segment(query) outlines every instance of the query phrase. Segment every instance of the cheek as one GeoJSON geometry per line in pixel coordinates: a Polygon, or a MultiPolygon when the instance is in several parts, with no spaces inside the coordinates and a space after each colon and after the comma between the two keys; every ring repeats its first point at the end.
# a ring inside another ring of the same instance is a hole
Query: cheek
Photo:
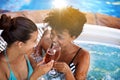
{"type": "Polygon", "coordinates": [[[45,49],[47,49],[51,44],[52,40],[50,39],[51,38],[45,37],[41,39],[41,46],[45,49]]]}
{"type": "Polygon", "coordinates": [[[58,40],[58,41],[62,48],[66,47],[66,45],[67,47],[70,42],[70,41],[65,39],[63,40],[58,40]]]}
{"type": "Polygon", "coordinates": [[[67,43],[63,40],[58,40],[59,43],[61,47],[65,46],[66,44],[67,43]]]}
{"type": "Polygon", "coordinates": [[[26,46],[25,49],[26,53],[32,53],[34,50],[35,45],[30,44],[26,46]]]}

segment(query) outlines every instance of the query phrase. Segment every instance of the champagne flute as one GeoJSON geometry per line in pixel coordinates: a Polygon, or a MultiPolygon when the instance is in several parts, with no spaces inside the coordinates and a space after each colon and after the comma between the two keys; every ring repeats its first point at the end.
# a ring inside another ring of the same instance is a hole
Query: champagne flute
{"type": "MultiPolygon", "coordinates": [[[[61,51],[61,48],[57,42],[52,42],[52,43],[48,49],[47,49],[45,57],[45,61],[44,64],[48,63],[49,61],[53,60],[57,61],[59,59],[61,51]]],[[[48,76],[51,76],[49,77],[54,78],[58,76],[58,72],[54,69],[54,67],[46,74],[48,75],[44,75],[38,78],[37,80],[45,80],[49,78],[51,80],[48,76]]]]}
{"type": "MultiPolygon", "coordinates": [[[[49,49],[48,47],[45,58],[45,62],[47,63],[51,60],[53,60],[57,61],[59,59],[60,55],[61,48],[57,42],[52,42],[51,46],[50,47],[49,49]]],[[[58,72],[53,68],[48,72],[49,76],[54,77],[56,77],[58,74],[58,72]]]]}

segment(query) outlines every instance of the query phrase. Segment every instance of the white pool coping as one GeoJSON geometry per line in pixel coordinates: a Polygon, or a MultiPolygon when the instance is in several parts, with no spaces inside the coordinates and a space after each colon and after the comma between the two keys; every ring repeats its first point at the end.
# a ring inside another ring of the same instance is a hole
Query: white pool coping
{"type": "MultiPolygon", "coordinates": [[[[120,47],[120,36],[119,38],[120,34],[120,29],[110,28],[105,26],[95,25],[89,24],[85,24],[83,30],[83,32],[81,34],[75,41],[87,42],[91,43],[89,42],[94,42],[103,44],[114,45],[120,47]]],[[[35,24],[39,27],[38,28],[44,27],[46,25],[42,23],[37,23],[35,24]]],[[[3,30],[0,30],[0,34],[2,31],[3,30]]]]}
{"type": "MultiPolygon", "coordinates": [[[[81,34],[75,41],[88,42],[93,42],[98,43],[111,45],[120,46],[120,36],[119,38],[120,34],[120,30],[118,29],[108,27],[99,25],[85,24],[83,30],[83,32],[81,34]]],[[[38,28],[39,27],[42,27],[46,25],[44,24],[40,23],[42,24],[37,23],[38,28]]]]}
{"type": "Polygon", "coordinates": [[[97,42],[107,44],[115,45],[120,46],[120,36],[119,38],[120,34],[120,30],[119,29],[111,28],[104,26],[97,25],[85,24],[84,27],[83,32],[81,34],[76,40],[81,41],[93,42],[97,42]]]}

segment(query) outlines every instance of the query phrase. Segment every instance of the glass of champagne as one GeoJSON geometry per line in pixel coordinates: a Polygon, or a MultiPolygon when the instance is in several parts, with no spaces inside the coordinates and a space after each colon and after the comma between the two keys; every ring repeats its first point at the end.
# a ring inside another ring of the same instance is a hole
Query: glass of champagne
{"type": "MultiPolygon", "coordinates": [[[[46,54],[45,59],[45,63],[47,63],[52,60],[57,61],[59,59],[61,51],[61,48],[57,42],[52,42],[51,46],[48,48],[46,54]]],[[[57,71],[53,68],[48,72],[49,76],[54,77],[56,77],[58,75],[57,71]]]]}

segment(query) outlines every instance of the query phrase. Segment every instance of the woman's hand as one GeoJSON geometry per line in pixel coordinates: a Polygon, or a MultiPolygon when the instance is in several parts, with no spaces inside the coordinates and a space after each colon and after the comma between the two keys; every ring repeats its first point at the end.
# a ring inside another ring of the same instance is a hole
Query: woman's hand
{"type": "Polygon", "coordinates": [[[45,74],[49,71],[50,71],[53,66],[54,61],[52,59],[51,61],[46,64],[45,64],[42,62],[38,64],[37,64],[36,68],[35,68],[33,73],[30,79],[31,80],[37,80],[37,78],[45,74]]]}
{"type": "Polygon", "coordinates": [[[70,71],[70,69],[68,65],[64,62],[54,62],[54,66],[53,67],[59,72],[67,73],[65,72],[70,71]]]}
{"type": "Polygon", "coordinates": [[[65,74],[65,76],[66,80],[75,80],[74,76],[71,71],[71,70],[68,65],[64,62],[54,62],[54,66],[53,67],[59,72],[61,72],[65,74]]]}
{"type": "Polygon", "coordinates": [[[44,61],[39,63],[39,65],[38,63],[35,69],[36,71],[37,69],[37,71],[42,73],[42,75],[46,73],[50,70],[51,70],[51,69],[53,66],[54,60],[49,61],[51,62],[45,63],[44,62],[44,61]]]}

